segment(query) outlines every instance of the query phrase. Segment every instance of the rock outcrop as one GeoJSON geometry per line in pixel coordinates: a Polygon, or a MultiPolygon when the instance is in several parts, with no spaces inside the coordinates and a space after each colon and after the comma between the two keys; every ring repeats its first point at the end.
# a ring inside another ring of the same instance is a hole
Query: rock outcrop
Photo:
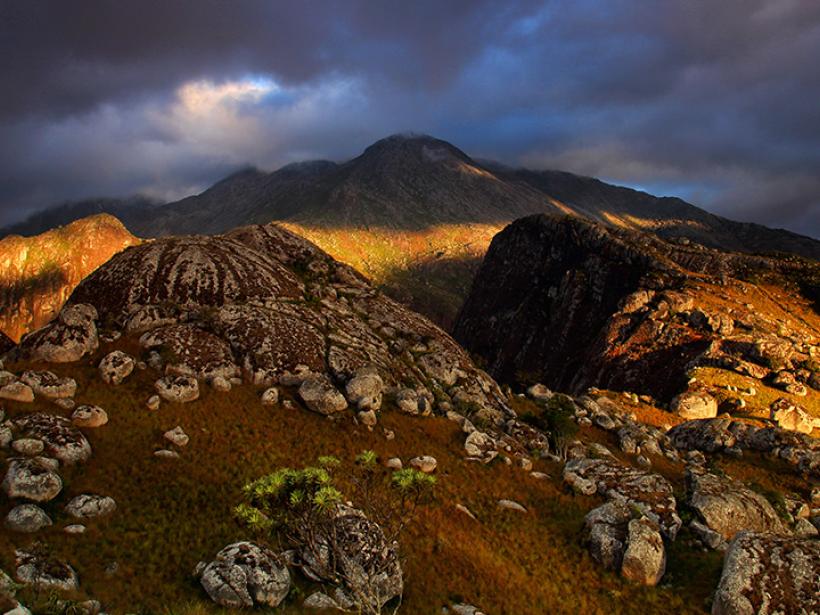
{"type": "MultiPolygon", "coordinates": [[[[164,238],[124,250],[84,280],[73,293],[64,312],[93,315],[90,325],[103,321],[112,330],[132,336],[139,334],[141,346],[149,353],[148,364],[168,374],[157,382],[157,392],[167,400],[190,401],[196,397],[192,389],[195,381],[240,376],[248,383],[267,386],[278,384],[299,387],[299,396],[309,408],[328,415],[344,411],[350,402],[357,410],[378,410],[383,394],[413,390],[418,414],[432,410],[432,400],[461,405],[498,426],[512,416],[502,392],[491,378],[474,366],[468,354],[436,326],[373,289],[356,271],[335,261],[308,242],[276,225],[245,227],[221,236],[164,238]]],[[[38,341],[60,325],[54,324],[24,339],[24,351],[35,352],[43,345],[38,341]]]]}
{"type": "Polygon", "coordinates": [[[714,598],[712,610],[712,615],[772,615],[780,613],[820,613],[820,541],[815,539],[797,538],[764,533],[740,532],[732,542],[726,556],[720,582],[714,598]]]}
{"type": "MultiPolygon", "coordinates": [[[[722,252],[689,242],[667,242],[637,231],[605,227],[580,218],[539,215],[517,220],[494,238],[454,327],[454,337],[472,352],[486,360],[489,372],[502,382],[542,382],[552,388],[579,393],[591,386],[644,393],[666,402],[686,389],[689,369],[698,366],[715,366],[765,380],[774,366],[808,382],[817,365],[810,359],[818,344],[816,330],[794,319],[787,328],[775,303],[769,313],[759,313],[749,299],[755,299],[768,306],[765,293],[753,298],[749,292],[756,284],[770,284],[785,290],[783,301],[796,301],[797,310],[817,297],[820,266],[814,262],[722,252]],[[760,345],[762,338],[772,343],[760,345]]],[[[685,418],[701,418],[717,414],[714,403],[678,403],[685,418]]]]}

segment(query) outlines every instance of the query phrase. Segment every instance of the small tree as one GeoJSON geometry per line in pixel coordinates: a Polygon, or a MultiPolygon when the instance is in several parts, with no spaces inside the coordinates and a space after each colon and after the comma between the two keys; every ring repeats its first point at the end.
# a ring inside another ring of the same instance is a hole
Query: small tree
{"type": "MultiPolygon", "coordinates": [[[[282,548],[299,548],[310,571],[324,579],[343,584],[352,592],[362,612],[375,614],[381,612],[383,602],[379,595],[379,588],[363,586],[359,572],[352,576],[345,571],[361,568],[361,562],[351,562],[351,558],[359,555],[350,553],[347,530],[338,523],[339,514],[350,514],[350,510],[344,506],[344,497],[337,485],[341,480],[334,476],[334,470],[342,464],[335,457],[325,456],[317,460],[317,465],[301,469],[283,468],[250,483],[243,488],[246,501],[235,507],[235,514],[242,523],[279,541],[282,548]]],[[[392,474],[378,463],[378,458],[374,451],[363,451],[357,457],[347,480],[354,496],[353,500],[364,514],[362,524],[376,525],[378,536],[382,535],[389,550],[394,549],[399,536],[416,514],[418,507],[431,499],[436,478],[413,469],[400,470],[392,474]]],[[[370,561],[369,577],[376,578],[388,573],[390,567],[398,565],[395,558],[385,557],[374,564],[370,561]]]]}

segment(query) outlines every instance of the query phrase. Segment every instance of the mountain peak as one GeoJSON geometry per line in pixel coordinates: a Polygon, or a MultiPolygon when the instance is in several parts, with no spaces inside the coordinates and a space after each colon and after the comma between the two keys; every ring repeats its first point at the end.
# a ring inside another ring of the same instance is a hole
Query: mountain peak
{"type": "Polygon", "coordinates": [[[406,157],[411,157],[419,161],[429,162],[458,161],[473,164],[472,159],[465,153],[450,143],[426,134],[410,132],[404,132],[391,135],[378,141],[367,147],[359,159],[406,157]]]}

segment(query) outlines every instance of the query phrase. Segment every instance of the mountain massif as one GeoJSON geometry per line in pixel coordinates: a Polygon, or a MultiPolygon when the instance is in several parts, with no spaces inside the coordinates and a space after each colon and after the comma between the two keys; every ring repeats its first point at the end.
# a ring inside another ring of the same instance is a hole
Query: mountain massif
{"type": "Polygon", "coordinates": [[[74,288],[82,279],[117,252],[139,242],[113,215],[99,214],[78,220],[33,237],[10,235],[0,240],[0,330],[14,340],[19,340],[22,335],[47,323],[55,317],[74,288]]]}
{"type": "MultiPolygon", "coordinates": [[[[568,214],[615,227],[647,231],[666,238],[684,237],[708,246],[733,251],[794,253],[820,260],[820,242],[793,233],[724,219],[676,198],[658,198],[645,193],[562,172],[513,169],[494,163],[477,161],[449,143],[428,136],[395,135],[372,144],[361,155],[346,162],[315,161],[291,164],[269,174],[250,168],[225,178],[201,194],[158,207],[148,204],[96,201],[74,209],[100,208],[120,217],[131,232],[143,238],[189,233],[220,234],[238,226],[278,221],[360,271],[396,298],[427,315],[446,328],[451,326],[479,263],[493,236],[514,219],[534,213],[568,214]]],[[[46,212],[20,228],[44,230],[53,226],[46,212]]],[[[72,208],[63,208],[54,212],[61,224],[72,208]]]]}

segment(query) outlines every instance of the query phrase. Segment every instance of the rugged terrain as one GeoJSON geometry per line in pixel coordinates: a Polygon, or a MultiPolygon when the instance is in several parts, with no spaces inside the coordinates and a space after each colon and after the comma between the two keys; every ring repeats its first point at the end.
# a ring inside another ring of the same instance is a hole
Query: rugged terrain
{"type": "Polygon", "coordinates": [[[247,168],[215,184],[204,193],[159,207],[149,203],[95,201],[54,210],[52,223],[47,212],[19,227],[27,230],[48,228],[77,212],[99,207],[119,217],[140,238],[189,233],[218,234],[242,225],[279,221],[369,277],[390,294],[449,328],[468,290],[470,281],[493,236],[514,219],[533,213],[566,213],[616,227],[644,230],[665,237],[686,237],[708,246],[747,252],[791,252],[820,260],[820,242],[785,231],[731,221],[711,214],[678,198],[662,198],[559,171],[528,171],[476,160],[445,141],[422,135],[395,135],[372,144],[359,156],[346,162],[314,161],[292,164],[270,173],[247,168]]]}
{"type": "Polygon", "coordinates": [[[817,360],[820,329],[816,303],[820,286],[820,269],[815,262],[796,258],[770,258],[715,251],[687,241],[670,243],[636,231],[608,228],[572,217],[535,216],[516,221],[494,239],[455,327],[454,336],[501,381],[513,383],[544,382],[561,390],[581,392],[592,386],[646,394],[665,404],[686,390],[707,390],[722,401],[722,410],[768,418],[776,406],[805,408],[817,416],[820,367],[817,360]]]}
{"type": "Polygon", "coordinates": [[[279,225],[242,227],[224,235],[169,237],[127,248],[81,282],[57,318],[6,352],[0,387],[6,419],[0,430],[4,467],[0,564],[21,586],[0,585],[10,608],[20,601],[39,613],[220,612],[214,605],[272,607],[297,614],[322,605],[368,612],[448,613],[731,613],[818,610],[820,445],[809,435],[742,417],[692,419],[677,408],[670,412],[649,397],[590,388],[570,398],[537,383],[521,394],[501,387],[445,332],[375,289],[358,273],[279,225]],[[287,481],[307,479],[328,487],[314,508],[301,508],[307,491],[295,487],[279,505],[310,512],[298,519],[320,530],[318,551],[304,535],[274,532],[259,497],[280,493],[287,481]],[[377,505],[393,488],[422,476],[436,477],[429,500],[393,500],[382,518],[377,505]],[[412,512],[400,533],[391,533],[391,519],[412,512]],[[246,497],[259,508],[235,508],[246,497]]]}
{"type": "Polygon", "coordinates": [[[76,285],[92,271],[122,249],[138,242],[116,218],[107,214],[97,214],[48,231],[33,237],[10,235],[0,240],[0,330],[14,340],[19,340],[22,335],[45,324],[54,318],[76,285]]]}

